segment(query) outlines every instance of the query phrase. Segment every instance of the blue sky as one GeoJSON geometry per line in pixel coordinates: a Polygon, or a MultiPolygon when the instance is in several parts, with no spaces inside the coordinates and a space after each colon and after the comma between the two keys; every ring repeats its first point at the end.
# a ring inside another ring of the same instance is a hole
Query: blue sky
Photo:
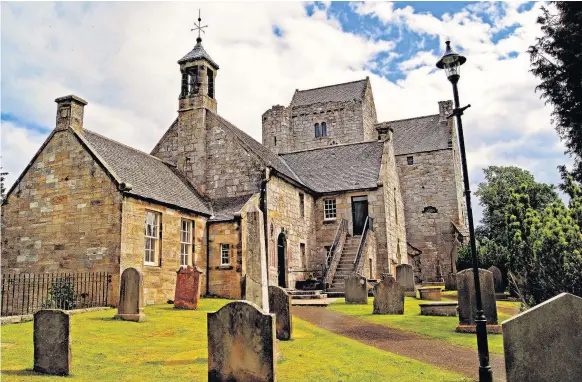
{"type": "Polygon", "coordinates": [[[379,120],[384,121],[437,113],[437,101],[452,98],[450,83],[433,67],[449,37],[455,48],[467,56],[460,83],[461,103],[472,103],[464,118],[472,189],[483,179],[482,168],[489,165],[516,165],[531,171],[539,181],[557,184],[559,180],[556,165],[571,163],[550,123],[550,108],[533,92],[538,80],[529,73],[529,58],[525,52],[540,32],[535,22],[541,4],[530,2],[493,3],[481,2],[313,3],[236,3],[229,4],[191,3],[3,3],[1,34],[1,109],[3,166],[9,172],[8,183],[13,182],[54,127],[55,98],[72,93],[88,100],[84,126],[137,148],[149,152],[176,116],[179,73],[176,61],[193,46],[196,36],[190,30],[200,7],[208,29],[203,42],[206,49],[221,68],[217,77],[217,96],[219,113],[256,138],[261,139],[261,114],[275,104],[288,104],[295,89],[302,89],[359,79],[370,76],[379,120]]]}

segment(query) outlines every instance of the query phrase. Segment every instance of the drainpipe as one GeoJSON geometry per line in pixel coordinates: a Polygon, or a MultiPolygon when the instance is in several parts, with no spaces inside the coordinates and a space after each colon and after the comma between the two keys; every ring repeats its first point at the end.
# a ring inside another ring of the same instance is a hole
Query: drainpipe
{"type": "Polygon", "coordinates": [[[269,273],[268,252],[268,242],[269,238],[268,234],[267,203],[267,184],[270,178],[270,172],[268,166],[265,170],[265,177],[261,182],[261,186],[259,203],[259,207],[263,214],[263,225],[265,241],[265,251],[266,255],[265,258],[267,270],[267,277],[269,273]]]}
{"type": "Polygon", "coordinates": [[[210,256],[210,245],[209,232],[209,228],[210,222],[206,220],[206,229],[205,227],[206,235],[206,296],[209,296],[209,285],[210,273],[209,275],[210,268],[209,264],[210,256]]]}

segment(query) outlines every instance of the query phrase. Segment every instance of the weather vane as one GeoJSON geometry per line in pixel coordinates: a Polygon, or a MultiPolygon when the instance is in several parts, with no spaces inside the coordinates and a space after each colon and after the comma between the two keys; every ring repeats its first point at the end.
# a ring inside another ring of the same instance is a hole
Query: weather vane
{"type": "Polygon", "coordinates": [[[196,41],[199,43],[202,41],[201,36],[201,32],[204,33],[205,33],[204,28],[208,27],[208,25],[201,26],[201,19],[200,8],[199,11],[198,23],[194,22],[195,28],[191,29],[191,31],[193,31],[197,30],[198,32],[198,36],[196,41]]]}

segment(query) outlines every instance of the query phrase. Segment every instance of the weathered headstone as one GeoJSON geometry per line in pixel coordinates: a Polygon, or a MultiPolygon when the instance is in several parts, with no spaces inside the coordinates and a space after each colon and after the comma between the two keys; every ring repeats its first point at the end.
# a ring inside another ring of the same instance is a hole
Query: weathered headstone
{"type": "Polygon", "coordinates": [[[491,267],[487,269],[492,273],[494,282],[494,289],[496,293],[502,293],[505,291],[505,287],[501,270],[499,268],[495,266],[491,266],[491,267]]]}
{"type": "Polygon", "coordinates": [[[245,295],[244,299],[253,303],[260,307],[264,312],[269,312],[268,282],[267,269],[267,263],[265,251],[265,241],[263,225],[263,213],[257,209],[246,213],[246,227],[245,231],[246,249],[246,262],[245,295]]]}
{"type": "Polygon", "coordinates": [[[351,275],[345,278],[345,299],[346,303],[351,304],[368,304],[368,298],[367,281],[365,277],[360,275],[356,273],[352,273],[351,275]]]}
{"type": "Polygon", "coordinates": [[[34,342],[34,371],[46,374],[59,375],[69,375],[71,367],[71,355],[70,318],[69,314],[61,310],[40,310],[34,314],[34,332],[33,336],[34,342]]]}
{"type": "Polygon", "coordinates": [[[143,294],[143,281],[141,273],[136,268],[126,268],[121,275],[120,298],[118,306],[118,314],[113,318],[123,320],[139,322],[145,321],[145,315],[143,312],[143,303],[144,299],[143,294]]]}
{"type": "Polygon", "coordinates": [[[392,277],[386,277],[374,286],[374,291],[373,314],[404,314],[404,302],[405,288],[401,285],[392,277]]]}
{"type": "Polygon", "coordinates": [[[441,290],[442,291],[441,287],[423,287],[418,289],[419,293],[419,296],[421,300],[425,300],[440,301],[442,298],[441,290]]]}
{"type": "MultiPolygon", "coordinates": [[[[473,269],[467,269],[457,273],[459,324],[461,326],[475,326],[474,318],[477,310],[476,305],[476,298],[473,269]]],[[[493,278],[492,273],[483,269],[479,269],[479,277],[483,310],[486,318],[488,325],[497,325],[498,321],[493,278]]]]}
{"type": "Polygon", "coordinates": [[[449,274],[448,272],[445,282],[445,289],[449,291],[457,290],[456,275],[455,273],[451,272],[449,274]]]}
{"type": "Polygon", "coordinates": [[[235,301],[224,306],[216,312],[208,314],[207,326],[208,346],[208,381],[275,381],[276,345],[275,330],[275,315],[263,312],[257,305],[244,301],[235,301]]]}
{"type": "Polygon", "coordinates": [[[562,293],[557,296],[506,321],[502,325],[507,382],[554,381],[574,382],[582,380],[582,298],[566,293],[562,293]]]}
{"type": "Polygon", "coordinates": [[[182,267],[177,271],[176,288],[175,290],[174,307],[181,309],[197,309],[198,307],[200,296],[201,277],[202,272],[195,267],[188,266],[186,267],[182,267]]]}
{"type": "Polygon", "coordinates": [[[276,337],[280,340],[287,340],[291,339],[292,329],[291,300],[291,296],[282,288],[278,286],[268,286],[270,313],[275,314],[276,320],[276,337]]]}
{"type": "Polygon", "coordinates": [[[405,294],[408,296],[415,296],[414,278],[413,269],[412,265],[408,264],[401,264],[396,266],[396,280],[401,286],[405,288],[405,294]]]}

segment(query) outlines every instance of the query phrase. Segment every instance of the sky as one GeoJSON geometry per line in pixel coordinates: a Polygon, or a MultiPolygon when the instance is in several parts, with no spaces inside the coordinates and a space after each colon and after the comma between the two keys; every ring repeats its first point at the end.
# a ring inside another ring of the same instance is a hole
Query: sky
{"type": "MultiPolygon", "coordinates": [[[[560,180],[556,167],[561,164],[572,165],[551,123],[551,109],[534,90],[539,81],[530,73],[527,49],[541,33],[536,21],[542,3],[524,2],[286,2],[282,3],[248,2],[227,3],[121,2],[8,3],[1,2],[1,155],[9,189],[55,126],[56,98],[72,93],[86,100],[84,127],[149,153],[177,115],[180,74],[177,61],[194,47],[196,36],[191,30],[201,8],[203,24],[209,25],[202,37],[205,49],[220,67],[216,80],[216,97],[220,114],[256,139],[261,141],[261,115],[273,105],[289,105],[295,89],[305,89],[370,77],[379,122],[438,113],[438,101],[452,99],[451,85],[435,64],[442,54],[446,40],[450,39],[454,48],[468,58],[461,70],[459,89],[462,105],[472,104],[463,117],[471,185],[473,192],[483,179],[483,168],[492,165],[515,165],[531,171],[539,182],[558,184],[560,180]]],[[[480,220],[481,208],[474,198],[476,219],[480,220]]]]}

